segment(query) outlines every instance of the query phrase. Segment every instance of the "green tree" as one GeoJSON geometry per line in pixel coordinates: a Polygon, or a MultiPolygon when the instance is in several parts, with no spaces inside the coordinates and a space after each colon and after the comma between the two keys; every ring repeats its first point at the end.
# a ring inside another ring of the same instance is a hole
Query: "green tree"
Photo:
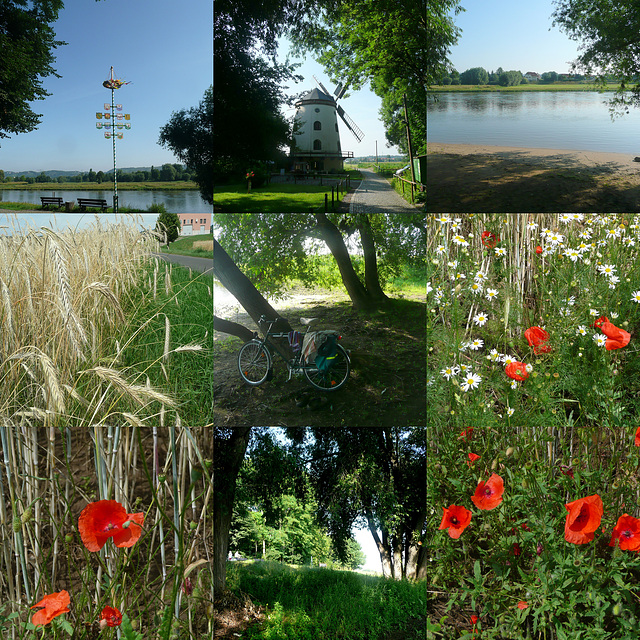
{"type": "Polygon", "coordinates": [[[178,214],[163,212],[159,214],[156,223],[155,230],[162,235],[166,234],[167,247],[172,242],[176,240],[179,236],[181,226],[178,214]]]}
{"type": "Polygon", "coordinates": [[[60,77],[51,66],[54,60],[53,50],[66,43],[56,40],[54,30],[50,25],[57,19],[58,13],[63,6],[62,0],[3,0],[0,9],[0,98],[0,138],[8,138],[10,133],[17,134],[34,130],[40,122],[41,115],[33,112],[30,103],[36,100],[41,100],[50,94],[42,86],[42,79],[52,75],[60,77]]]}
{"type": "Polygon", "coordinates": [[[549,71],[551,72],[546,72],[542,73],[541,78],[541,82],[549,84],[557,81],[558,80],[558,76],[557,72],[553,71],[549,71]]]}
{"type": "Polygon", "coordinates": [[[523,77],[522,72],[513,70],[512,71],[502,72],[499,76],[499,84],[502,86],[515,86],[521,84],[523,77]]]}
{"type": "Polygon", "coordinates": [[[88,175],[88,181],[91,182],[96,182],[97,175],[95,171],[92,170],[94,169],[90,169],[88,175]]]}
{"type": "Polygon", "coordinates": [[[98,183],[102,183],[104,180],[104,172],[102,171],[98,171],[96,174],[96,180],[98,183]]]}
{"type": "Polygon", "coordinates": [[[488,72],[483,67],[475,67],[467,70],[460,74],[460,84],[465,85],[484,85],[488,84],[489,78],[488,72]]]}
{"type": "Polygon", "coordinates": [[[160,171],[160,181],[172,181],[176,180],[177,173],[175,167],[170,164],[164,164],[160,171]]]}
{"type": "Polygon", "coordinates": [[[609,103],[612,114],[628,112],[629,108],[640,106],[640,85],[637,80],[640,75],[640,57],[638,53],[638,33],[640,33],[640,11],[636,0],[556,0],[556,9],[553,14],[553,25],[558,27],[572,39],[581,43],[580,54],[572,66],[574,71],[578,70],[587,75],[595,75],[600,84],[606,85],[607,74],[617,78],[619,85],[609,103]]]}
{"type": "MultiPolygon", "coordinates": [[[[159,143],[169,148],[182,162],[186,163],[192,173],[192,179],[198,184],[202,198],[208,203],[213,204],[214,158],[214,148],[216,157],[222,151],[214,145],[213,129],[214,103],[213,86],[206,90],[203,100],[195,107],[173,113],[170,120],[160,131],[159,143]]],[[[151,172],[151,180],[158,180],[159,172],[152,167],[151,172]]]]}

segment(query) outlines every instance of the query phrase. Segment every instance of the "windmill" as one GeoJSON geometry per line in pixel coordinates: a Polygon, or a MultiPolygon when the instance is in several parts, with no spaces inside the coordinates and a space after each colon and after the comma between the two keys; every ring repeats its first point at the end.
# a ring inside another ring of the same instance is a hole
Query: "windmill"
{"type": "Polygon", "coordinates": [[[295,103],[296,109],[295,120],[297,125],[291,152],[294,170],[306,172],[311,171],[331,172],[342,171],[344,158],[353,157],[353,151],[342,152],[337,119],[338,115],[359,143],[365,135],[337,102],[345,94],[346,88],[339,82],[332,96],[320,81],[313,77],[321,89],[314,89],[304,95],[295,103]]]}

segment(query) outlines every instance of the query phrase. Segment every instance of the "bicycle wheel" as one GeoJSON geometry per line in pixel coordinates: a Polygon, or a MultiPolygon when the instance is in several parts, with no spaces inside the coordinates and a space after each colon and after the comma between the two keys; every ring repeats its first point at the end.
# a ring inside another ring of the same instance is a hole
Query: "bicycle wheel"
{"type": "Polygon", "coordinates": [[[238,369],[243,380],[248,384],[252,386],[256,386],[261,384],[265,381],[272,366],[271,356],[268,351],[260,341],[252,340],[243,345],[238,355],[238,369]]]}
{"type": "Polygon", "coordinates": [[[336,345],[337,349],[336,357],[331,367],[325,373],[316,368],[310,369],[305,368],[304,373],[309,383],[316,388],[325,392],[339,390],[346,382],[350,373],[350,363],[348,355],[341,345],[336,345]]]}

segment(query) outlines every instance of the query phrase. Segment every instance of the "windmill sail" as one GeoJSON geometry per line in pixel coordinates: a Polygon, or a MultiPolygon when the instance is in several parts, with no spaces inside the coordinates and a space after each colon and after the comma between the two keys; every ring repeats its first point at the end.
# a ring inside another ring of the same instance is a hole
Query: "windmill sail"
{"type": "Polygon", "coordinates": [[[338,100],[343,96],[346,91],[346,87],[345,85],[344,87],[342,83],[339,83],[334,92],[335,97],[336,96],[335,100],[337,101],[338,100]]]}
{"type": "Polygon", "coordinates": [[[352,133],[356,139],[360,142],[364,136],[364,134],[355,123],[344,111],[340,105],[337,105],[336,109],[338,114],[341,118],[347,127],[352,133]]]}
{"type": "Polygon", "coordinates": [[[330,95],[330,93],[318,79],[314,75],[313,77],[314,79],[323,91],[325,94],[330,95]]]}

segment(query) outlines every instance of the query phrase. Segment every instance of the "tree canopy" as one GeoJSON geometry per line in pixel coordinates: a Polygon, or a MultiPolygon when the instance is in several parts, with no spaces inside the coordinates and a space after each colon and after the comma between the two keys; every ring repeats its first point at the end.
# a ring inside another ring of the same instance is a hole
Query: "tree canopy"
{"type": "Polygon", "coordinates": [[[173,113],[169,121],[160,131],[159,144],[167,147],[185,164],[192,173],[192,179],[199,185],[202,198],[209,204],[213,204],[213,175],[214,159],[213,118],[214,110],[213,87],[209,87],[205,93],[204,97],[197,107],[182,110],[173,113]]]}
{"type": "Polygon", "coordinates": [[[443,76],[447,75],[451,70],[451,65],[448,59],[450,48],[456,44],[461,32],[455,25],[452,15],[456,15],[463,11],[458,0],[429,0],[427,4],[426,17],[427,28],[426,73],[426,85],[437,84],[443,76]]]}
{"type": "Polygon", "coordinates": [[[51,65],[55,59],[52,50],[67,43],[55,39],[55,34],[51,24],[57,19],[59,10],[64,6],[62,0],[3,0],[0,4],[0,93],[0,138],[8,138],[10,134],[17,134],[32,131],[38,126],[42,114],[35,114],[29,103],[35,100],[42,100],[50,94],[42,86],[42,79],[51,75],[60,77],[51,65]]]}
{"type": "Polygon", "coordinates": [[[609,103],[613,113],[627,111],[630,106],[640,106],[640,85],[638,81],[640,74],[640,7],[636,0],[558,0],[553,15],[553,22],[572,39],[581,42],[582,52],[573,64],[573,70],[578,69],[589,75],[596,75],[600,84],[605,85],[609,75],[618,79],[619,85],[614,97],[609,103]]]}

